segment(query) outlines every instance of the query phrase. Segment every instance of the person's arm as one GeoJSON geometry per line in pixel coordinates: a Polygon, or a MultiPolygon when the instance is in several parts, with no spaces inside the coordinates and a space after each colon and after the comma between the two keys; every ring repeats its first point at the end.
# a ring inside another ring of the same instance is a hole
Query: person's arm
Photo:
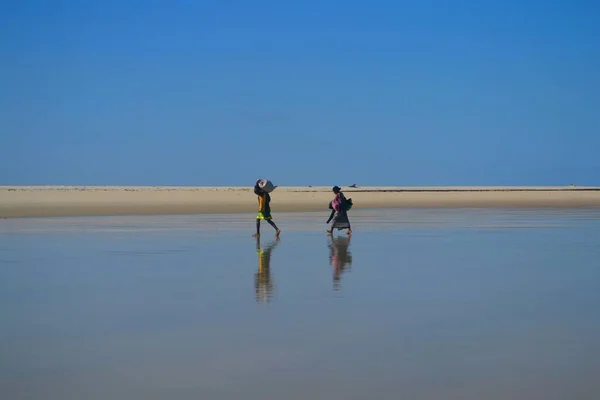
{"type": "Polygon", "coordinates": [[[335,210],[332,210],[330,215],[329,218],[326,223],[329,224],[332,219],[333,219],[335,212],[335,210]]]}
{"type": "Polygon", "coordinates": [[[259,196],[258,194],[259,206],[259,212],[263,213],[264,212],[265,202],[264,194],[260,194],[259,196]]]}

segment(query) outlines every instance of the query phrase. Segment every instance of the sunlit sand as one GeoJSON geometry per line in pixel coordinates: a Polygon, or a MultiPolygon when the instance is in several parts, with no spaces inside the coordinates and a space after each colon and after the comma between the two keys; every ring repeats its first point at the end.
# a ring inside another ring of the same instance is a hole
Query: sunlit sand
{"type": "MultiPolygon", "coordinates": [[[[254,212],[257,206],[256,199],[251,187],[125,187],[49,186],[11,187],[0,187],[0,217],[36,217],[59,216],[115,215],[189,214],[254,212]]],[[[592,187],[567,187],[361,187],[355,188],[343,187],[344,193],[353,199],[355,209],[412,207],[585,207],[600,206],[600,189],[592,187]]],[[[273,213],[291,211],[316,211],[325,209],[332,196],[331,189],[327,187],[278,187],[272,194],[272,209],[273,213]]]]}

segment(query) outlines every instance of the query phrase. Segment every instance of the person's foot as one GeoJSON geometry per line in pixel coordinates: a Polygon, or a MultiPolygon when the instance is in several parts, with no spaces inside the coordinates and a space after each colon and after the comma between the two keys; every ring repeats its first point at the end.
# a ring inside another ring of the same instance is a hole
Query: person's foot
{"type": "Polygon", "coordinates": [[[327,232],[327,234],[331,236],[332,234],[333,236],[333,232],[334,231],[330,230],[325,231],[327,232]]]}
{"type": "Polygon", "coordinates": [[[261,237],[260,236],[260,234],[253,234],[252,237],[257,238],[261,237]]]}
{"type": "Polygon", "coordinates": [[[276,231],[276,237],[279,237],[281,232],[280,228],[279,230],[278,228],[276,231]]]}

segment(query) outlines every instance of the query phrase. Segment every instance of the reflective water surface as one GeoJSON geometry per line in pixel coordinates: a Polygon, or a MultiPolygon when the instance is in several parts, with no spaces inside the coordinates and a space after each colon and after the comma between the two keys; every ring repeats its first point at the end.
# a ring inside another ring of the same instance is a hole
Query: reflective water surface
{"type": "Polygon", "coordinates": [[[327,213],[273,214],[283,232],[279,241],[267,225],[259,241],[253,238],[253,215],[58,218],[0,220],[0,399],[372,399],[597,399],[600,391],[600,209],[563,210],[475,209],[403,210],[352,210],[353,237],[347,238],[342,231],[331,238],[325,235],[327,213]]]}

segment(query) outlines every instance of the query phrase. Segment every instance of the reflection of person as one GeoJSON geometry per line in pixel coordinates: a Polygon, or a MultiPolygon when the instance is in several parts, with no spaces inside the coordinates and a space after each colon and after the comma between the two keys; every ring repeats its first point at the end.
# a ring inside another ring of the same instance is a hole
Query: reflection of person
{"type": "Polygon", "coordinates": [[[259,185],[260,180],[255,183],[254,192],[258,197],[259,208],[256,220],[256,234],[252,235],[255,237],[260,237],[260,221],[265,220],[274,228],[276,232],[276,236],[279,237],[281,231],[272,220],[270,209],[270,200],[271,202],[270,194],[263,190],[259,185]]]}
{"type": "Polygon", "coordinates": [[[273,292],[273,284],[271,280],[270,262],[273,249],[279,244],[279,238],[264,248],[260,247],[260,238],[256,238],[256,249],[258,256],[258,269],[255,275],[255,294],[257,302],[268,302],[272,296],[273,292]]]}
{"type": "Polygon", "coordinates": [[[350,242],[350,237],[336,237],[334,238],[330,237],[328,245],[330,250],[329,262],[333,269],[333,279],[334,289],[339,290],[342,273],[350,269],[352,262],[352,255],[349,250],[350,242]]]}
{"type": "Polygon", "coordinates": [[[332,189],[335,195],[334,199],[330,203],[331,214],[327,222],[328,223],[332,221],[330,228],[327,232],[328,234],[332,235],[334,229],[342,230],[343,229],[347,229],[347,234],[351,235],[352,231],[347,212],[351,204],[341,191],[340,187],[334,186],[332,189]]]}

